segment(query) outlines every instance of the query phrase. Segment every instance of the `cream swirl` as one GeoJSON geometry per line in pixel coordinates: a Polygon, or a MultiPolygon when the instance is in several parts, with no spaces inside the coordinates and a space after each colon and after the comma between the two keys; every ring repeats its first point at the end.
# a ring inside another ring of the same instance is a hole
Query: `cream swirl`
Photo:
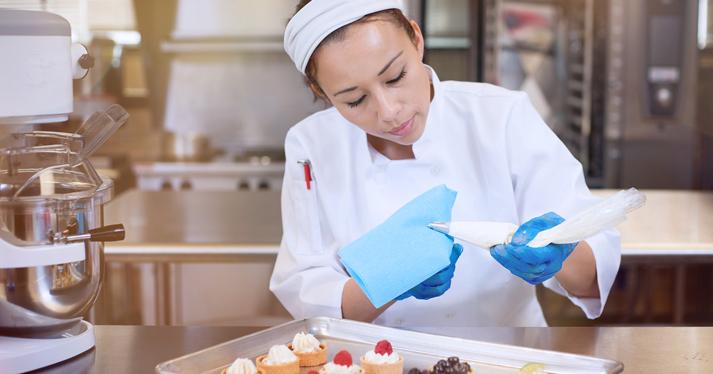
{"type": "Polygon", "coordinates": [[[390,354],[381,354],[377,353],[373,351],[368,351],[365,355],[364,359],[370,363],[381,364],[389,364],[398,362],[399,356],[395,351],[390,354]]]}
{"type": "Polygon", "coordinates": [[[292,343],[292,348],[294,352],[303,353],[310,353],[319,350],[320,343],[312,334],[299,332],[294,336],[292,343]]]}
{"type": "Polygon", "coordinates": [[[251,360],[243,358],[238,358],[232,363],[230,367],[227,367],[226,374],[256,374],[257,370],[255,366],[251,360]]]}
{"type": "Polygon", "coordinates": [[[321,373],[326,374],[358,374],[361,370],[360,366],[356,365],[347,366],[343,365],[339,365],[332,362],[329,362],[323,366],[321,373]]]}
{"type": "Polygon", "coordinates": [[[290,349],[285,345],[276,345],[271,347],[265,360],[264,361],[265,364],[270,365],[284,364],[292,362],[298,359],[290,349]]]}

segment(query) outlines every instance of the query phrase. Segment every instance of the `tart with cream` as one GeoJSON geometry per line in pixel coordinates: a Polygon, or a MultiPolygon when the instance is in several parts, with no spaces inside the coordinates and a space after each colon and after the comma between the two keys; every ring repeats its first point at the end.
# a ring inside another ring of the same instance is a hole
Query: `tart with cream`
{"type": "Polygon", "coordinates": [[[392,345],[388,340],[381,340],[376,345],[374,350],[369,351],[360,358],[361,366],[364,370],[365,374],[400,374],[403,372],[404,362],[403,358],[396,352],[394,352],[392,345]]]}
{"type": "Polygon", "coordinates": [[[334,357],[332,362],[328,362],[320,369],[319,374],[364,374],[364,370],[358,365],[354,365],[353,363],[351,354],[347,351],[344,350],[337,353],[334,357]]]}
{"type": "Polygon", "coordinates": [[[285,345],[276,345],[271,347],[266,355],[257,356],[256,362],[258,371],[261,371],[265,374],[299,374],[299,358],[285,345]]]}
{"type": "Polygon", "coordinates": [[[258,370],[251,360],[243,358],[238,358],[227,368],[223,369],[220,374],[264,374],[263,372],[258,370]]]}
{"type": "Polygon", "coordinates": [[[299,367],[312,367],[322,365],[327,362],[327,345],[319,342],[312,334],[299,332],[294,336],[292,343],[288,344],[288,348],[299,358],[299,367]]]}

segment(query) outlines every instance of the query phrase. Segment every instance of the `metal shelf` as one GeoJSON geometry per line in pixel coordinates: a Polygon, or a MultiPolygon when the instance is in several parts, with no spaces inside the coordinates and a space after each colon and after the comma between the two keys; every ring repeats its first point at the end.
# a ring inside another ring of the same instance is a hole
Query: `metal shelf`
{"type": "Polygon", "coordinates": [[[432,36],[430,37],[426,37],[425,44],[427,49],[470,49],[471,43],[468,37],[440,37],[432,36]]]}
{"type": "Polygon", "coordinates": [[[169,40],[161,43],[161,51],[165,53],[212,53],[259,52],[284,52],[283,44],[282,40],[264,40],[220,39],[211,40],[193,39],[183,39],[179,40],[169,40]]]}

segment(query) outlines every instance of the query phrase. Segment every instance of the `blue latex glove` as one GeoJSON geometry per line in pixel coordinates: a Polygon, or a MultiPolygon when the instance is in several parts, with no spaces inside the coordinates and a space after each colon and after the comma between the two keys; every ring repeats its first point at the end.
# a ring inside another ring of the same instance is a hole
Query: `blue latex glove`
{"type": "Polygon", "coordinates": [[[555,275],[561,268],[564,261],[576,247],[577,243],[561,244],[550,244],[544,247],[532,248],[527,245],[539,232],[556,226],[565,220],[554,212],[550,212],[532,219],[521,225],[515,233],[510,243],[505,245],[498,245],[491,248],[491,256],[512,273],[531,284],[539,284],[555,275]]]}
{"type": "Polygon", "coordinates": [[[440,271],[418,285],[396,298],[396,300],[403,300],[412,296],[417,299],[426,300],[440,296],[446,292],[451,287],[451,280],[454,274],[456,262],[462,253],[463,247],[459,244],[454,244],[450,256],[450,265],[440,271]]]}
{"type": "Polygon", "coordinates": [[[450,221],[452,209],[457,193],[444,185],[440,185],[425,192],[407,203],[385,221],[343,248],[339,252],[339,259],[344,268],[365,294],[374,307],[379,308],[425,280],[451,263],[450,257],[454,243],[453,238],[431,229],[426,225],[439,221],[450,221]]]}

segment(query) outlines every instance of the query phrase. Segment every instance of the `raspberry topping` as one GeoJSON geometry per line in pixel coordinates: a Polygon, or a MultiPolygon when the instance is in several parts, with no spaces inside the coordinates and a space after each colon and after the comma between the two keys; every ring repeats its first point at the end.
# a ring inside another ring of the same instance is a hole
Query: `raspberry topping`
{"type": "Polygon", "coordinates": [[[346,350],[342,350],[335,355],[333,361],[336,365],[351,366],[352,364],[352,358],[351,354],[347,351],[346,350]]]}
{"type": "Polygon", "coordinates": [[[319,374],[318,372],[314,370],[309,370],[307,374],[319,374]]]}
{"type": "Polygon", "coordinates": [[[393,349],[391,343],[387,340],[380,340],[376,345],[374,352],[378,354],[385,355],[389,355],[393,353],[393,349]]]}

